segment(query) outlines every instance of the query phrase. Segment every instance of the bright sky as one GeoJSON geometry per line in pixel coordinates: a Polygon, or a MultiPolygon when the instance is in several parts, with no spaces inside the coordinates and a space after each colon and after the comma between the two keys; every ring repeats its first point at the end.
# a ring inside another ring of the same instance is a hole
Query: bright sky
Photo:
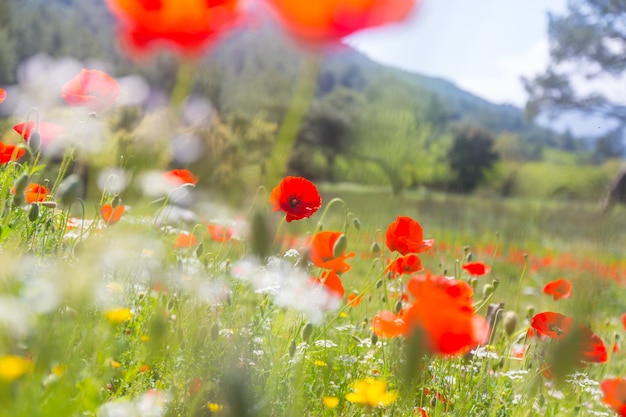
{"type": "Polygon", "coordinates": [[[527,98],[520,81],[520,75],[531,76],[542,71],[548,63],[547,16],[548,11],[561,15],[566,9],[566,0],[422,0],[422,5],[416,15],[401,24],[360,33],[349,38],[347,42],[375,60],[384,63],[427,75],[442,77],[452,81],[462,88],[491,101],[523,106],[527,98]]]}

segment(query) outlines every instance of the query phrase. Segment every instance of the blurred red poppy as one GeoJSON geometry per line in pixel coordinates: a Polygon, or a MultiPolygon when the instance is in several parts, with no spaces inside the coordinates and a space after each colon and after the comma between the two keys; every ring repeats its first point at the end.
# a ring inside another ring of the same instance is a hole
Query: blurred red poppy
{"type": "Polygon", "coordinates": [[[557,279],[548,283],[544,286],[543,291],[545,294],[552,295],[555,301],[564,298],[569,298],[571,295],[571,290],[572,286],[571,282],[562,278],[557,279]]]}
{"type": "Polygon", "coordinates": [[[119,205],[114,208],[111,204],[105,204],[101,206],[100,211],[101,216],[107,225],[112,225],[120,221],[121,217],[125,211],[125,207],[123,205],[119,205]]]}
{"type": "Polygon", "coordinates": [[[407,331],[407,326],[402,316],[402,311],[397,315],[389,311],[382,311],[372,318],[372,330],[378,337],[391,338],[405,334],[407,331]]]}
{"type": "Polygon", "coordinates": [[[214,241],[219,242],[223,242],[231,240],[235,232],[232,228],[225,226],[220,225],[208,224],[208,230],[209,234],[214,241]]]}
{"type": "MultiPolygon", "coordinates": [[[[32,203],[44,201],[48,196],[50,192],[50,189],[42,185],[34,183],[29,183],[24,192],[26,202],[30,204],[32,203]]],[[[11,194],[15,194],[16,191],[14,186],[11,190],[11,194]]]]}
{"type": "Polygon", "coordinates": [[[358,307],[361,303],[363,299],[363,297],[364,296],[353,293],[351,293],[346,297],[347,305],[354,308],[358,307]]]}
{"type": "Polygon", "coordinates": [[[434,276],[428,273],[426,275],[416,276],[410,279],[407,284],[407,288],[414,298],[412,306],[407,309],[404,318],[410,332],[415,330],[422,331],[422,335],[425,339],[425,347],[431,352],[446,355],[456,355],[465,353],[473,347],[486,343],[489,337],[490,328],[485,318],[475,313],[472,297],[473,293],[472,287],[468,283],[443,276],[434,276]]]}
{"type": "Polygon", "coordinates": [[[388,226],[386,233],[386,244],[390,251],[398,251],[401,255],[406,255],[410,253],[420,253],[428,250],[434,245],[434,240],[423,240],[423,231],[421,226],[417,221],[405,216],[399,216],[396,220],[388,226]]]}
{"type": "Polygon", "coordinates": [[[185,169],[177,169],[168,171],[163,174],[163,178],[171,184],[175,186],[180,186],[184,184],[191,184],[195,185],[198,183],[199,179],[192,174],[189,170],[185,169]]]}
{"type": "Polygon", "coordinates": [[[2,103],[7,98],[7,94],[5,90],[1,88],[0,89],[0,103],[2,103]]]}
{"type": "Polygon", "coordinates": [[[536,315],[532,318],[531,325],[538,335],[543,335],[555,339],[563,339],[569,335],[573,336],[573,342],[578,350],[580,355],[579,360],[586,362],[595,362],[599,363],[606,362],[608,358],[607,350],[601,338],[596,335],[586,326],[582,324],[576,325],[573,319],[560,313],[548,312],[544,312],[536,315]]]}
{"type": "Polygon", "coordinates": [[[107,6],[118,21],[120,34],[124,43],[134,52],[146,51],[153,47],[166,47],[188,54],[196,54],[201,52],[213,43],[222,33],[231,28],[238,22],[240,13],[240,0],[106,0],[107,6]]]}
{"type": "Polygon", "coordinates": [[[0,141],[0,164],[8,163],[8,162],[17,160],[23,156],[26,150],[22,148],[18,148],[18,146],[13,144],[6,144],[0,141]]]}
{"type": "Polygon", "coordinates": [[[621,318],[622,323],[625,331],[626,329],[626,313],[624,313],[621,318]]]}
{"type": "Polygon", "coordinates": [[[93,112],[99,112],[104,110],[115,102],[120,91],[119,85],[117,81],[103,71],[82,69],[79,74],[66,83],[62,88],[62,97],[68,106],[75,107],[84,107],[93,112]]]}
{"type": "Polygon", "coordinates": [[[531,321],[531,327],[535,330],[538,335],[542,335],[557,339],[564,337],[565,333],[570,330],[574,322],[574,320],[560,313],[552,312],[543,312],[535,315],[531,321]]]}
{"type": "Polygon", "coordinates": [[[312,282],[316,284],[323,285],[328,291],[337,296],[337,298],[342,298],[345,292],[342,282],[340,278],[335,272],[331,271],[324,271],[320,277],[312,279],[312,282]]]}
{"type": "Polygon", "coordinates": [[[301,177],[286,176],[278,186],[273,189],[270,195],[270,201],[274,211],[284,211],[286,214],[286,221],[289,222],[302,219],[307,218],[314,214],[321,206],[322,201],[316,186],[310,181],[301,177]]]}
{"type": "Polygon", "coordinates": [[[354,32],[364,29],[401,21],[407,17],[416,4],[416,0],[317,0],[313,2],[309,2],[294,0],[266,0],[279,19],[289,32],[297,38],[310,44],[317,45],[327,43],[335,43],[354,32]]]}
{"type": "Polygon", "coordinates": [[[197,239],[194,235],[184,232],[178,235],[174,243],[174,248],[188,248],[192,246],[196,246],[198,242],[197,243],[197,239]]]}
{"type": "Polygon", "coordinates": [[[490,272],[490,267],[486,264],[482,262],[470,262],[462,265],[463,269],[473,276],[481,276],[486,274],[490,272]]]}
{"type": "Polygon", "coordinates": [[[399,257],[393,261],[389,263],[387,267],[387,271],[391,274],[391,278],[395,278],[399,275],[408,274],[422,271],[423,269],[422,263],[420,259],[417,255],[413,254],[407,254],[409,255],[399,257]]]}
{"type": "Polygon", "coordinates": [[[41,122],[37,123],[30,121],[31,122],[17,124],[12,127],[18,134],[22,136],[26,142],[29,142],[32,134],[36,131],[38,131],[40,135],[41,145],[45,147],[45,146],[64,133],[64,128],[53,123],[45,122],[41,122]],[[36,126],[39,129],[35,130],[36,126]]]}
{"type": "Polygon", "coordinates": [[[609,406],[621,417],[626,417],[626,378],[614,378],[612,379],[606,379],[601,382],[600,388],[604,396],[603,395],[602,401],[609,406]]]}
{"type": "Polygon", "coordinates": [[[340,232],[326,231],[316,233],[309,241],[307,245],[309,249],[309,258],[313,264],[321,268],[325,268],[335,272],[343,273],[350,269],[350,265],[345,262],[346,259],[356,255],[352,252],[346,254],[344,250],[337,254],[335,252],[337,241],[344,235],[340,232]]]}

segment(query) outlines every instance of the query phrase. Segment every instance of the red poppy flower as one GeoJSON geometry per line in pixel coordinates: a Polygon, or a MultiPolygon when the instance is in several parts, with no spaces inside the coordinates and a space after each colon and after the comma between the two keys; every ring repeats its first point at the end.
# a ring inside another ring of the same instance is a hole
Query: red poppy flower
{"type": "Polygon", "coordinates": [[[421,226],[417,221],[405,216],[399,216],[396,220],[388,226],[386,233],[386,244],[390,251],[398,251],[401,255],[406,255],[410,253],[418,253],[425,252],[433,246],[435,240],[423,240],[423,231],[421,226]]]}
{"type": "Polygon", "coordinates": [[[178,235],[174,243],[174,248],[187,248],[198,245],[197,244],[197,239],[194,235],[184,232],[178,235]]]}
{"type": "Polygon", "coordinates": [[[308,43],[319,44],[330,42],[337,42],[344,37],[360,30],[403,20],[411,11],[415,5],[416,0],[317,0],[313,2],[306,2],[294,0],[267,0],[279,19],[289,32],[298,38],[308,43]]]}
{"type": "Polygon", "coordinates": [[[155,46],[162,46],[190,54],[197,54],[214,42],[223,32],[232,27],[238,22],[240,13],[240,5],[238,0],[107,0],[107,5],[112,13],[118,20],[120,33],[123,40],[133,51],[146,51],[155,46]]]}
{"type": "Polygon", "coordinates": [[[601,382],[600,387],[604,396],[603,395],[602,401],[609,406],[621,417],[626,417],[626,378],[614,378],[612,379],[606,379],[601,382]]]}
{"type": "Polygon", "coordinates": [[[120,89],[118,82],[103,71],[82,69],[79,74],[66,83],[62,88],[62,97],[67,105],[74,107],[84,107],[91,111],[98,112],[102,111],[113,104],[119,95],[120,89]]]}
{"type": "MultiPolygon", "coordinates": [[[[38,129],[41,139],[41,145],[45,147],[45,146],[64,133],[63,127],[50,122],[38,122],[38,129]]],[[[25,141],[29,142],[32,134],[35,130],[37,123],[30,121],[31,122],[16,124],[13,128],[19,135],[23,136],[25,141]]]]}
{"type": "Polygon", "coordinates": [[[335,272],[331,271],[326,271],[318,278],[313,278],[312,281],[315,284],[319,285],[323,285],[329,292],[333,294],[338,298],[342,298],[345,292],[342,282],[340,278],[335,272]]]}
{"type": "Polygon", "coordinates": [[[176,169],[168,171],[163,174],[163,178],[171,184],[177,187],[186,184],[191,184],[196,185],[199,180],[189,170],[185,169],[176,169]]]}
{"type": "Polygon", "coordinates": [[[354,257],[355,253],[351,252],[346,254],[345,251],[339,254],[335,254],[335,246],[339,238],[343,236],[341,232],[323,231],[314,235],[308,242],[309,252],[309,258],[313,264],[321,268],[325,268],[335,272],[343,273],[350,269],[350,265],[345,262],[346,258],[354,257]]]}
{"type": "Polygon", "coordinates": [[[579,351],[581,361],[602,363],[607,361],[608,357],[607,350],[601,338],[594,334],[587,326],[580,324],[576,325],[573,319],[560,313],[548,312],[544,312],[534,316],[530,324],[538,334],[550,337],[556,339],[562,339],[574,331],[578,332],[573,339],[576,344],[579,351]]]}
{"type": "MultiPolygon", "coordinates": [[[[26,202],[30,204],[32,203],[44,201],[48,196],[50,192],[50,189],[42,185],[34,183],[29,183],[24,192],[26,202]]],[[[11,194],[15,194],[16,191],[14,186],[11,190],[11,194]]]]}
{"type": "Polygon", "coordinates": [[[625,331],[626,329],[626,313],[624,313],[621,318],[624,329],[625,331]]]}
{"type": "Polygon", "coordinates": [[[570,281],[561,278],[554,281],[549,282],[544,286],[543,291],[545,294],[552,295],[555,301],[564,298],[569,298],[571,295],[571,289],[572,285],[570,281]]]}
{"type": "Polygon", "coordinates": [[[111,204],[105,204],[101,206],[100,211],[101,216],[107,225],[111,225],[116,223],[120,221],[122,215],[123,215],[125,208],[123,205],[119,205],[113,208],[111,204]]]}
{"type": "Polygon", "coordinates": [[[270,201],[274,211],[284,211],[286,214],[286,221],[298,220],[310,217],[321,207],[322,201],[316,186],[310,181],[301,177],[286,176],[278,186],[273,189],[270,195],[270,201]]]}
{"type": "Polygon", "coordinates": [[[534,316],[531,321],[531,327],[535,330],[538,335],[542,335],[557,339],[564,337],[565,333],[570,330],[574,322],[571,318],[560,313],[550,312],[542,312],[544,313],[539,313],[534,316]]]}
{"type": "Polygon", "coordinates": [[[23,156],[26,149],[20,148],[16,145],[10,144],[6,144],[0,141],[0,164],[8,163],[8,162],[17,160],[23,156]]]}
{"type": "Polygon", "coordinates": [[[389,311],[382,311],[372,318],[372,330],[378,337],[391,338],[405,334],[407,330],[407,326],[402,316],[402,312],[397,315],[389,311]]]}
{"type": "Polygon", "coordinates": [[[0,103],[2,103],[7,98],[7,94],[5,90],[1,88],[0,89],[0,103]]]}
{"type": "Polygon", "coordinates": [[[484,343],[488,340],[490,329],[485,317],[475,314],[472,297],[473,291],[471,286],[465,282],[442,276],[433,276],[428,272],[426,275],[412,277],[407,284],[407,288],[416,301],[406,311],[404,318],[409,330],[417,329],[422,330],[426,348],[432,352],[447,355],[454,355],[463,354],[473,347],[484,343]]]}
{"type": "Polygon", "coordinates": [[[473,276],[481,276],[486,274],[490,272],[490,267],[482,262],[470,262],[462,265],[463,269],[473,276]]]}
{"type": "Polygon", "coordinates": [[[347,303],[349,306],[355,308],[359,306],[363,299],[362,295],[354,294],[356,293],[351,293],[346,297],[347,303]]]}
{"type": "Polygon", "coordinates": [[[408,255],[399,257],[393,261],[389,263],[387,267],[387,271],[391,273],[391,277],[394,278],[399,275],[408,274],[422,271],[423,269],[422,263],[420,259],[417,255],[413,254],[408,254],[408,255]]]}
{"type": "Polygon", "coordinates": [[[208,224],[208,231],[212,239],[217,242],[223,242],[231,240],[234,234],[234,230],[232,228],[220,225],[208,224]]]}

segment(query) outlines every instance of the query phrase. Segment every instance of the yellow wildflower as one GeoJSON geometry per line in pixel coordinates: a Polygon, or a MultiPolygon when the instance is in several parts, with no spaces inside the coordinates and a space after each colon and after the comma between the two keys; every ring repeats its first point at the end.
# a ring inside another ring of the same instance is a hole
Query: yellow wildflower
{"type": "Polygon", "coordinates": [[[132,314],[130,308],[117,308],[115,309],[111,309],[104,312],[105,318],[113,324],[120,324],[124,322],[128,321],[132,319],[132,314]]]}
{"type": "Polygon", "coordinates": [[[207,402],[207,407],[212,413],[216,413],[222,410],[223,409],[223,405],[215,403],[209,402],[208,404],[207,402]]]}
{"type": "Polygon", "coordinates": [[[372,407],[381,407],[394,403],[398,396],[398,391],[387,391],[385,382],[381,380],[377,380],[373,378],[366,378],[366,379],[358,381],[354,384],[353,389],[354,392],[346,395],[346,400],[358,404],[366,405],[372,407]]]}
{"type": "Polygon", "coordinates": [[[314,363],[316,366],[323,367],[327,366],[326,362],[325,362],[321,360],[315,360],[314,363]]]}
{"type": "Polygon", "coordinates": [[[20,356],[14,355],[6,355],[0,357],[0,380],[11,382],[19,378],[26,373],[32,370],[32,363],[28,360],[20,356]]]}
{"type": "Polygon", "coordinates": [[[323,403],[326,408],[332,409],[336,408],[339,403],[339,399],[336,397],[331,396],[329,397],[323,397],[322,400],[323,403]]]}

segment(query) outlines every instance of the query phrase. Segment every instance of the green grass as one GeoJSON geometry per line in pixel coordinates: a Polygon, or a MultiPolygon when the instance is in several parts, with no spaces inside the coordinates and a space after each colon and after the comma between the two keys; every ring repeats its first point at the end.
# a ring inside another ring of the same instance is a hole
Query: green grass
{"type": "MultiPolygon", "coordinates": [[[[253,284],[272,271],[282,289],[289,286],[294,270],[279,270],[262,262],[247,279],[238,279],[255,237],[242,232],[236,240],[215,242],[201,232],[206,226],[180,223],[167,227],[152,227],[158,206],[133,207],[117,225],[86,224],[88,235],[66,230],[67,210],[42,207],[37,220],[27,218],[32,207],[14,204],[9,189],[21,171],[6,165],[2,171],[2,271],[0,275],[0,355],[16,355],[27,360],[22,376],[0,380],[0,416],[90,416],[143,415],[186,416],[409,416],[423,408],[432,416],[611,415],[602,402],[597,383],[608,376],[624,376],[626,365],[622,351],[611,355],[607,363],[567,369],[576,373],[553,381],[544,377],[541,368],[562,343],[531,341],[525,359],[513,358],[509,352],[515,338],[528,330],[529,311],[560,311],[589,325],[611,350],[615,334],[624,335],[618,318],[626,309],[623,288],[626,265],[623,259],[625,216],[622,208],[601,217],[592,206],[417,193],[392,198],[386,190],[323,186],[322,193],[325,204],[336,196],[346,202],[333,204],[322,221],[323,229],[343,231],[347,217],[348,250],[357,254],[348,261],[353,268],[342,276],[347,294],[356,290],[364,299],[356,309],[346,305],[345,297],[337,309],[319,315],[301,312],[308,295],[295,292],[292,299],[282,300],[253,284]],[[407,280],[387,281],[383,269],[387,259],[393,257],[385,247],[384,232],[397,215],[411,216],[422,224],[426,238],[436,239],[436,248],[421,256],[426,269],[468,280],[458,267],[469,257],[492,265],[491,274],[475,279],[477,312],[485,316],[488,303],[504,303],[504,310],[516,312],[518,320],[514,336],[505,335],[501,323],[494,327],[489,346],[474,356],[445,357],[415,354],[417,347],[402,337],[387,339],[373,337],[370,320],[381,310],[393,310],[392,292],[407,280]],[[370,377],[386,383],[388,390],[398,390],[398,400],[382,408],[369,408],[345,400],[357,381],[370,377]],[[574,283],[572,298],[555,301],[541,291],[546,281],[565,276],[574,283]],[[172,248],[179,230],[194,231],[200,242],[190,248],[172,248]],[[132,319],[113,324],[104,313],[119,307],[131,310],[132,319]],[[497,280],[497,290],[484,299],[483,287],[497,280]],[[336,397],[337,408],[325,407],[323,397],[336,397]],[[383,250],[376,255],[370,251],[375,240],[383,250]]],[[[314,231],[323,214],[277,227],[281,214],[271,212],[266,195],[261,195],[251,212],[261,212],[271,232],[278,230],[270,255],[280,257],[314,231]]],[[[206,219],[219,216],[214,206],[203,205],[203,190],[193,191],[201,201],[197,208],[206,219]]],[[[248,208],[231,213],[231,219],[246,217],[248,208]]],[[[318,275],[318,268],[305,266],[306,274],[318,275]]],[[[87,218],[98,220],[87,204],[87,218]]]]}

